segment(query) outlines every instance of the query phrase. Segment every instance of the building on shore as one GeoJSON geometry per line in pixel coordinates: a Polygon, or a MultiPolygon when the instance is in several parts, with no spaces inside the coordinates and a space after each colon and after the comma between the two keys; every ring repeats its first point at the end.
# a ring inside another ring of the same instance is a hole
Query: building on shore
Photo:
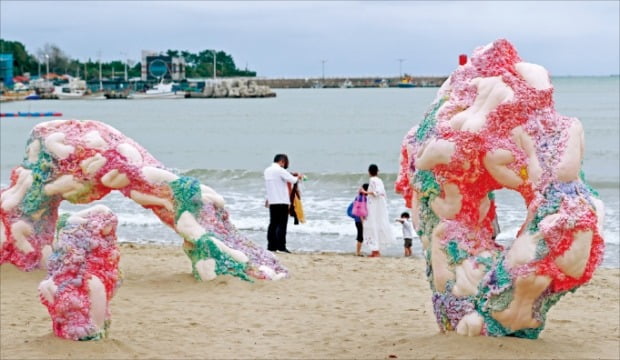
{"type": "Polygon", "coordinates": [[[151,51],[146,50],[142,50],[141,75],[141,80],[146,82],[151,81],[167,80],[176,81],[182,81],[186,79],[185,71],[186,63],[184,57],[174,57],[151,51]]]}
{"type": "Polygon", "coordinates": [[[0,56],[0,82],[5,86],[9,87],[13,85],[13,60],[14,62],[13,54],[8,54],[2,53],[0,56]]]}

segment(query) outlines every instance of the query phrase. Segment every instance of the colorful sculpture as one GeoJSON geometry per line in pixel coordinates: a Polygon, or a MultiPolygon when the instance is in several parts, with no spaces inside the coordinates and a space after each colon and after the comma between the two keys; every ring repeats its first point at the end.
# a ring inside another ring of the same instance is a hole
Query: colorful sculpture
{"type": "Polygon", "coordinates": [[[589,281],[603,254],[602,228],[604,208],[595,191],[586,184],[581,167],[584,151],[584,138],[582,126],[578,119],[561,116],[554,110],[553,89],[548,72],[542,66],[522,62],[513,46],[507,40],[499,40],[475,50],[470,60],[457,68],[442,86],[421,123],[409,131],[403,141],[396,190],[401,193],[414,214],[413,220],[423,244],[435,313],[441,331],[453,331],[465,335],[516,336],[536,339],[544,327],[547,312],[562,296],[589,281]],[[507,250],[495,242],[493,222],[497,219],[493,190],[510,189],[520,193],[527,207],[527,216],[516,238],[507,250]]]}
{"type": "Polygon", "coordinates": [[[38,124],[32,129],[23,164],[12,171],[10,187],[0,192],[0,244],[1,248],[0,263],[9,262],[26,271],[44,265],[51,250],[54,231],[58,216],[58,206],[62,200],[83,204],[102,198],[114,189],[146,208],[151,209],[160,219],[184,238],[183,249],[192,262],[193,274],[197,279],[210,280],[221,274],[229,274],[248,280],[252,278],[276,280],[287,276],[287,271],[272,254],[241,235],[230,222],[229,215],[224,206],[224,199],[212,189],[191,177],[177,175],[166,168],[137,143],[112,127],[98,121],[58,120],[38,124]]]}
{"type": "Polygon", "coordinates": [[[60,337],[73,340],[96,340],[106,337],[111,319],[109,303],[121,283],[118,268],[120,254],[117,244],[116,230],[118,222],[116,217],[106,206],[98,205],[71,215],[65,213],[58,222],[58,234],[53,246],[53,252],[48,261],[48,278],[40,283],[39,288],[40,299],[43,305],[47,307],[53,323],[53,332],[60,337]]]}

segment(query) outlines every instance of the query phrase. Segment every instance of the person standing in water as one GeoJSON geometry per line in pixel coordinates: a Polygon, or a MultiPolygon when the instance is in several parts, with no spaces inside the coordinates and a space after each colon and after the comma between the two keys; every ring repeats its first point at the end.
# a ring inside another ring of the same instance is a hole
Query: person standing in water
{"type": "MultiPolygon", "coordinates": [[[[364,219],[354,214],[353,213],[354,202],[352,202],[347,209],[347,215],[354,219],[357,233],[356,238],[356,256],[363,256],[361,252],[363,241],[363,223],[364,219]]],[[[367,182],[362,185],[362,190],[367,190],[369,185],[367,182]]],[[[356,200],[361,196],[367,196],[359,192],[356,196],[356,200]]]]}
{"type": "Polygon", "coordinates": [[[364,241],[368,246],[371,253],[370,257],[380,257],[380,244],[386,244],[393,243],[394,239],[388,214],[387,205],[387,200],[385,188],[383,182],[378,176],[379,170],[377,165],[371,164],[368,169],[370,178],[368,183],[369,185],[367,190],[360,188],[361,193],[368,195],[367,201],[368,215],[363,224],[363,231],[364,241]]]}
{"type": "Polygon", "coordinates": [[[298,174],[294,175],[287,171],[289,161],[286,154],[278,154],[274,156],[274,161],[270,166],[265,169],[264,174],[266,193],[266,205],[269,209],[270,219],[267,234],[267,239],[268,243],[267,248],[270,251],[278,251],[290,253],[286,245],[286,237],[290,203],[290,197],[287,183],[294,184],[303,178],[303,174],[298,174]]]}

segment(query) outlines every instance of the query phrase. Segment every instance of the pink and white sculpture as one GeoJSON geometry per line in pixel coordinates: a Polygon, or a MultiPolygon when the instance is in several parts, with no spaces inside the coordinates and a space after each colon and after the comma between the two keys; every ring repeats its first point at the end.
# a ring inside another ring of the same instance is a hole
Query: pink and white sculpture
{"type": "Polygon", "coordinates": [[[10,187],[0,191],[0,263],[12,263],[25,271],[44,266],[51,251],[54,231],[58,217],[58,206],[64,200],[80,204],[86,204],[105,196],[112,191],[117,191],[153,212],[184,239],[183,249],[192,262],[193,274],[197,279],[210,280],[219,275],[228,274],[247,280],[254,278],[276,280],[287,276],[288,272],[272,254],[240,234],[231,222],[222,196],[193,177],[179,175],[165,167],[137,143],[109,125],[97,121],[57,120],[38,124],[32,130],[22,165],[12,171],[10,187]]]}
{"type": "Polygon", "coordinates": [[[71,215],[65,214],[59,221],[57,238],[53,245],[53,251],[48,261],[48,277],[39,284],[40,301],[48,310],[52,319],[54,333],[60,337],[73,340],[96,340],[106,337],[111,321],[110,302],[121,283],[119,268],[120,253],[117,243],[116,230],[118,221],[115,215],[106,206],[98,205],[71,215]]]}
{"type": "Polygon", "coordinates": [[[423,244],[435,313],[440,329],[466,335],[514,336],[536,338],[544,327],[547,312],[562,296],[589,281],[602,258],[603,248],[602,230],[604,207],[596,192],[586,183],[581,167],[584,155],[584,137],[582,125],[578,119],[560,115],[554,110],[553,89],[548,72],[542,66],[522,61],[514,47],[505,39],[475,49],[469,60],[458,67],[444,83],[422,121],[408,132],[402,143],[400,171],[396,187],[412,210],[414,223],[423,244]],[[515,239],[506,249],[495,241],[494,223],[497,219],[494,190],[509,189],[519,193],[527,207],[524,222],[515,239]]]}

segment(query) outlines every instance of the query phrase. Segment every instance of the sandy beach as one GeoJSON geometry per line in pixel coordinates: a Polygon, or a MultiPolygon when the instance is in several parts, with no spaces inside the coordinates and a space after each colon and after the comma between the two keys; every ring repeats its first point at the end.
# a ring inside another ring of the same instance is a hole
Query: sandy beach
{"type": "Polygon", "coordinates": [[[121,263],[125,281],[112,302],[112,323],[109,337],[103,341],[75,342],[56,338],[52,333],[50,317],[38,298],[37,285],[46,276],[43,271],[24,273],[7,264],[1,266],[0,358],[5,359],[199,359],[355,359],[415,358],[570,359],[601,358],[618,359],[620,355],[620,271],[616,269],[599,269],[590,283],[567,295],[549,312],[546,327],[538,340],[481,337],[473,338],[439,333],[432,311],[429,287],[424,277],[425,262],[420,258],[361,258],[345,254],[277,254],[291,272],[291,278],[276,282],[248,282],[226,276],[207,283],[197,282],[191,275],[191,264],[179,247],[169,247],[123,244],[121,263]]]}

